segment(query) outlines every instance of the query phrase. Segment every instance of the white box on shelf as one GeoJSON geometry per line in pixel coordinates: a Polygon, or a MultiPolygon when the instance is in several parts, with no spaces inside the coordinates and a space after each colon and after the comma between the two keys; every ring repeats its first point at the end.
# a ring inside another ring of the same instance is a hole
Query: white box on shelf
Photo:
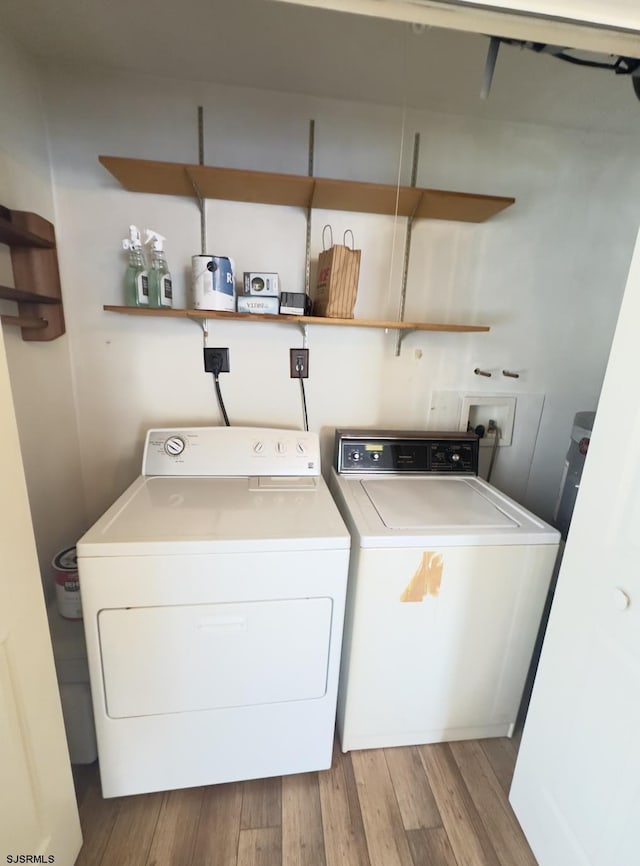
{"type": "Polygon", "coordinates": [[[242,313],[265,314],[279,314],[279,301],[278,297],[268,297],[238,296],[237,301],[237,312],[242,313]]]}

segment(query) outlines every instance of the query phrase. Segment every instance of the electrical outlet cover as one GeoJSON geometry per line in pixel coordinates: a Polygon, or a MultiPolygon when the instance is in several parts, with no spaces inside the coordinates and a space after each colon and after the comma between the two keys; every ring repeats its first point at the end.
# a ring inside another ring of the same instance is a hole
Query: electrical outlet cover
{"type": "Polygon", "coordinates": [[[290,378],[308,378],[309,374],[309,352],[308,348],[290,348],[290,378]],[[298,364],[300,368],[298,371],[298,364]]]}

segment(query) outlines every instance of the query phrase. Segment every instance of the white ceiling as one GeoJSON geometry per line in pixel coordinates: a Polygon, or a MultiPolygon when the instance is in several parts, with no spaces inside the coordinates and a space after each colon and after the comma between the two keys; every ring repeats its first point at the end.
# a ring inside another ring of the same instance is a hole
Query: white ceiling
{"type": "Polygon", "coordinates": [[[484,103],[479,97],[488,40],[483,36],[431,29],[415,32],[411,25],[257,0],[30,0],[3,0],[2,25],[4,32],[41,62],[110,67],[181,79],[207,81],[395,105],[402,104],[439,111],[589,129],[634,132],[640,128],[640,102],[635,99],[629,78],[604,71],[575,67],[555,59],[507,46],[501,48],[490,98],[484,103]]]}

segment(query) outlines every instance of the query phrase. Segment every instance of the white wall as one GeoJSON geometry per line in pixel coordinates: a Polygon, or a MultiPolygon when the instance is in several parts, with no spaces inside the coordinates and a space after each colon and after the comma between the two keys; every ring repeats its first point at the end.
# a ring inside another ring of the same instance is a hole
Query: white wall
{"type": "MultiPolygon", "coordinates": [[[[52,590],[50,562],[57,550],[74,543],[85,522],[68,337],[64,336],[52,342],[24,343],[19,329],[4,325],[4,337],[42,578],[48,596],[52,590]]],[[[46,132],[37,73],[29,59],[0,34],[0,203],[10,208],[35,212],[56,223],[55,217],[46,132]]],[[[13,285],[9,248],[0,246],[0,284],[13,285]]],[[[0,300],[0,311],[11,314],[17,312],[14,303],[0,300]]]]}
{"type": "MultiPolygon", "coordinates": [[[[516,205],[484,225],[424,221],[415,229],[407,306],[407,319],[490,324],[488,335],[412,334],[406,338],[401,357],[394,357],[395,334],[363,329],[311,328],[308,398],[311,429],[326,431],[338,425],[436,426],[454,423],[455,411],[431,411],[433,392],[500,391],[519,396],[514,447],[500,450],[494,481],[543,515],[551,516],[574,412],[596,405],[640,213],[640,187],[633,136],[459,117],[423,111],[406,116],[402,177],[408,183],[413,132],[422,132],[419,185],[516,196],[516,205]],[[519,370],[518,381],[498,376],[479,382],[474,367],[519,370]]],[[[402,132],[401,109],[246,89],[51,66],[43,76],[62,244],[60,260],[73,353],[78,417],[89,517],[96,517],[138,472],[143,432],[151,425],[220,423],[211,377],[202,373],[202,333],[192,321],[129,317],[103,312],[102,305],[123,303],[122,277],[126,261],[119,247],[130,223],[154,228],[168,237],[167,250],[176,285],[177,305],[182,305],[191,254],[199,252],[199,215],[189,199],[125,193],[98,163],[98,154],[197,162],[196,106],[206,107],[207,163],[295,173],[306,173],[308,118],[316,118],[316,174],[395,183],[402,132]]],[[[288,348],[301,342],[294,327],[214,322],[208,345],[230,346],[232,373],[221,382],[232,423],[298,426],[301,420],[298,386],[288,378],[288,348]]],[[[209,252],[234,256],[240,269],[279,270],[286,290],[300,288],[304,266],[305,216],[294,209],[211,201],[207,204],[209,252]]],[[[403,241],[403,221],[369,215],[316,212],[313,224],[313,257],[317,258],[323,222],[330,221],[338,234],[350,226],[363,253],[356,317],[394,317],[397,311],[403,241]]]]}

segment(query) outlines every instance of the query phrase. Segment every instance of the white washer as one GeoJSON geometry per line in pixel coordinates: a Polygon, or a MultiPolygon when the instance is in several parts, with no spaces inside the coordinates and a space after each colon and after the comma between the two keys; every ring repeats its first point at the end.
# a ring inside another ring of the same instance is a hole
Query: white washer
{"type": "Polygon", "coordinates": [[[339,665],[350,537],[319,471],[319,442],[316,434],[284,430],[234,427],[152,430],[147,433],[142,474],[76,545],[103,793],[106,797],[324,769],[331,765],[339,665]]]}
{"type": "Polygon", "coordinates": [[[338,708],[338,729],[343,751],[512,734],[558,547],[559,533],[476,476],[478,444],[473,434],[414,433],[399,431],[336,431],[336,465],[329,486],[353,537],[338,708]]]}

